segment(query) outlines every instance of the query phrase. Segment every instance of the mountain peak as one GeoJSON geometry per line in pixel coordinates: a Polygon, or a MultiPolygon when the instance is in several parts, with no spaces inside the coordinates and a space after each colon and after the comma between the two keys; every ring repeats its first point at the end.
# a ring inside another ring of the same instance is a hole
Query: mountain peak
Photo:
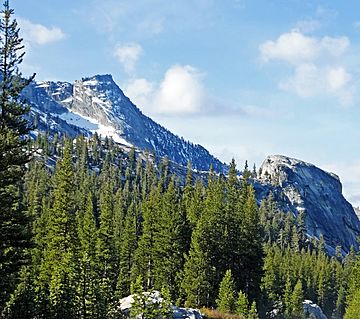
{"type": "Polygon", "coordinates": [[[97,74],[95,75],[90,77],[86,77],[82,78],[81,82],[89,82],[94,81],[102,83],[115,83],[111,74],[97,74]]]}
{"type": "Polygon", "coordinates": [[[273,166],[282,165],[293,167],[297,165],[308,166],[314,166],[314,165],[303,161],[298,159],[293,158],[283,155],[269,155],[265,160],[263,165],[269,164],[273,166]]]}
{"type": "MultiPolygon", "coordinates": [[[[187,166],[188,162],[192,163],[194,169],[201,171],[207,171],[211,165],[216,172],[223,172],[227,167],[205,149],[199,145],[191,143],[172,133],[142,113],[129,99],[115,82],[110,74],[98,74],[88,77],[84,77],[73,84],[64,85],[60,82],[53,85],[46,83],[34,84],[23,94],[36,108],[54,117],[60,115],[60,119],[83,130],[88,130],[88,134],[96,132],[103,136],[110,136],[121,144],[130,144],[139,149],[154,152],[160,157],[166,156],[170,160],[183,166],[187,166]]],[[[43,126],[49,126],[47,122],[43,126]]]]}
{"type": "Polygon", "coordinates": [[[334,247],[341,244],[344,252],[348,252],[352,244],[357,247],[357,237],[360,233],[360,225],[353,208],[342,195],[342,186],[339,177],[333,173],[329,173],[319,168],[314,165],[303,161],[280,155],[273,155],[266,158],[261,167],[259,177],[260,182],[271,187],[276,192],[280,192],[280,196],[283,201],[287,202],[285,210],[292,211],[295,216],[302,211],[306,211],[306,224],[309,235],[318,238],[323,234],[329,251],[334,255],[334,247]]]}
{"type": "MultiPolygon", "coordinates": [[[[271,172],[273,173],[277,171],[282,170],[286,167],[289,169],[300,171],[304,171],[305,168],[309,169],[313,168],[314,169],[318,169],[316,166],[310,163],[283,155],[269,155],[264,161],[262,165],[262,174],[263,176],[267,170],[268,175],[272,175],[271,172]]],[[[321,171],[325,174],[329,174],[331,178],[336,180],[336,183],[340,184],[340,191],[341,189],[341,185],[339,177],[335,174],[331,172],[321,171]]]]}

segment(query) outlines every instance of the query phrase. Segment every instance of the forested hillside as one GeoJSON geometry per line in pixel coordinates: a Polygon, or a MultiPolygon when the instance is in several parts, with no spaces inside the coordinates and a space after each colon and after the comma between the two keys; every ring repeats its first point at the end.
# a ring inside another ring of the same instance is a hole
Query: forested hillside
{"type": "MultiPolygon", "coordinates": [[[[119,315],[114,310],[119,299],[130,294],[132,285],[140,278],[143,290],[168,290],[172,303],[194,307],[218,307],[221,311],[236,313],[245,319],[252,307],[263,317],[269,317],[271,311],[277,309],[277,318],[301,318],[303,299],[309,299],[318,304],[329,317],[343,318],[350,279],[356,259],[354,251],[344,258],[340,254],[331,258],[326,255],[323,242],[311,242],[306,238],[302,214],[297,218],[278,210],[270,195],[258,208],[251,183],[251,172],[245,168],[242,180],[237,179],[235,162],[231,163],[228,178],[210,173],[206,184],[201,179],[193,180],[191,168],[188,172],[185,185],[181,184],[178,177],[170,173],[168,160],[162,160],[158,166],[153,159],[145,161],[132,150],[128,154],[109,139],[102,141],[95,136],[89,139],[79,136],[75,141],[62,138],[49,139],[41,135],[28,147],[36,154],[28,166],[22,195],[27,214],[32,220],[32,248],[28,250],[28,265],[22,269],[21,278],[12,285],[13,293],[9,293],[4,300],[9,300],[4,311],[9,317],[20,318],[113,318],[119,315]]],[[[353,288],[349,291],[356,296],[353,288]]]]}

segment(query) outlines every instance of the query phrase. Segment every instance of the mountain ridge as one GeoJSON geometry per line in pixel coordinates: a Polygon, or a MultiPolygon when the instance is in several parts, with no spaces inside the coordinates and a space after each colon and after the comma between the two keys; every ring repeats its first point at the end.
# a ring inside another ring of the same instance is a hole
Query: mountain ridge
{"type": "Polygon", "coordinates": [[[114,81],[110,74],[97,75],[76,80],[73,84],[66,82],[55,82],[49,81],[37,83],[33,82],[24,92],[24,96],[35,109],[33,113],[37,114],[41,121],[44,117],[44,113],[49,114],[52,121],[56,122],[56,116],[70,125],[79,127],[93,133],[98,131],[114,138],[116,142],[130,144],[140,149],[155,153],[161,157],[166,156],[171,160],[185,166],[190,161],[194,169],[205,171],[209,170],[211,165],[216,172],[225,172],[227,166],[209,153],[205,148],[198,144],[194,144],[174,134],[142,113],[128,98],[114,81]]]}

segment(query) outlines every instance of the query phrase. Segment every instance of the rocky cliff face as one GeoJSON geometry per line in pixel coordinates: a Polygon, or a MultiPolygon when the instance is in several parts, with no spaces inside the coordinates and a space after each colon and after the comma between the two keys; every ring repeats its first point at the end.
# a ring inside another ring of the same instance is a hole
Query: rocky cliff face
{"type": "Polygon", "coordinates": [[[342,186],[338,177],[334,174],[326,172],[311,164],[283,156],[278,155],[274,156],[270,156],[263,162],[258,179],[261,185],[257,187],[260,193],[260,197],[264,197],[270,191],[274,192],[281,204],[283,209],[288,211],[296,215],[301,211],[306,211],[306,222],[307,230],[309,235],[318,238],[323,234],[327,247],[328,251],[333,254],[336,246],[340,244],[345,252],[349,251],[351,245],[357,246],[357,242],[356,238],[360,235],[360,223],[351,204],[346,201],[342,194],[342,186]]]}
{"type": "Polygon", "coordinates": [[[84,78],[72,84],[65,82],[50,82],[32,83],[24,92],[24,96],[33,107],[33,113],[39,118],[41,127],[56,127],[59,131],[73,136],[74,131],[82,131],[87,135],[96,132],[102,135],[111,136],[117,142],[133,146],[142,150],[153,151],[160,157],[166,156],[175,163],[185,166],[191,161],[194,169],[207,171],[212,166],[215,171],[220,172],[226,171],[226,166],[213,156],[204,148],[200,145],[191,143],[175,135],[143,114],[124,94],[114,81],[110,75],[97,75],[90,78],[84,78]],[[60,127],[66,123],[66,130],[60,127]]]}

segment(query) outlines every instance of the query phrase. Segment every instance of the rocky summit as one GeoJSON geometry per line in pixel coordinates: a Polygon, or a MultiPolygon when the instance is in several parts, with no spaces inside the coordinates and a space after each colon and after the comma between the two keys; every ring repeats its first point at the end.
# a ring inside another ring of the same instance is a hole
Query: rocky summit
{"type": "Polygon", "coordinates": [[[261,166],[258,179],[261,184],[257,189],[260,197],[264,197],[271,191],[282,205],[282,209],[290,212],[297,216],[300,211],[305,211],[307,232],[309,236],[319,238],[321,234],[324,236],[326,247],[331,254],[335,254],[335,246],[340,245],[344,252],[348,252],[351,246],[357,246],[357,238],[360,234],[360,222],[351,204],[342,196],[342,185],[337,175],[329,173],[311,164],[295,159],[279,155],[267,157],[261,166]]]}
{"type": "Polygon", "coordinates": [[[36,120],[38,127],[43,130],[64,133],[73,137],[80,133],[87,135],[95,133],[103,136],[111,136],[116,142],[137,148],[145,151],[154,152],[161,157],[166,156],[172,161],[184,166],[191,160],[193,168],[202,171],[208,171],[211,165],[215,171],[222,172],[226,170],[226,166],[213,156],[201,145],[191,143],[172,133],[145,115],[135,106],[114,81],[111,75],[97,75],[79,80],[73,84],[65,82],[53,82],[49,81],[38,83],[33,82],[23,93],[24,98],[32,105],[32,115],[36,120]]]}

